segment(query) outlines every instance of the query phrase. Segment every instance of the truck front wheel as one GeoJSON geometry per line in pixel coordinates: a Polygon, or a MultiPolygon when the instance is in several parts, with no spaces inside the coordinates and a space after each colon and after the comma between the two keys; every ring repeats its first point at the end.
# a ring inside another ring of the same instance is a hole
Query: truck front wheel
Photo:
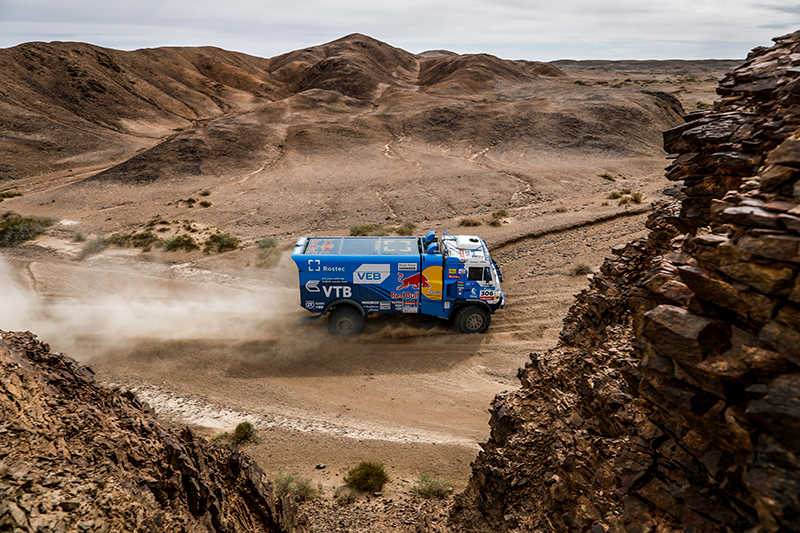
{"type": "Polygon", "coordinates": [[[457,330],[462,333],[482,333],[486,331],[490,324],[491,316],[489,312],[482,306],[473,305],[461,308],[457,313],[454,321],[457,330]]]}
{"type": "Polygon", "coordinates": [[[330,333],[334,335],[351,336],[359,334],[363,330],[365,323],[365,317],[361,315],[359,311],[349,305],[335,308],[329,315],[327,324],[330,333]]]}

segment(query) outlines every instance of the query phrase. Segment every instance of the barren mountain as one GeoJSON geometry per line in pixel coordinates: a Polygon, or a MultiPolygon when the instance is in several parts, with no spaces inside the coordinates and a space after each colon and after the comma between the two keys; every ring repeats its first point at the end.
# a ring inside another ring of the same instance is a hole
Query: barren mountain
{"type": "Polygon", "coordinates": [[[63,216],[80,220],[91,231],[130,229],[163,212],[227,228],[246,237],[267,233],[286,234],[363,222],[420,221],[529,205],[542,200],[566,200],[588,189],[598,193],[605,188],[598,174],[658,176],[661,165],[660,132],[676,124],[682,111],[677,98],[635,84],[622,88],[577,83],[553,65],[502,60],[492,56],[427,53],[416,56],[359,34],[266,60],[212,48],[115,51],[78,43],[31,43],[0,51],[0,103],[3,107],[3,186],[25,193],[19,208],[48,203],[63,216]],[[212,192],[214,207],[201,212],[163,206],[198,193],[201,189],[212,192]],[[113,224],[97,215],[97,210],[114,208],[113,224]]]}

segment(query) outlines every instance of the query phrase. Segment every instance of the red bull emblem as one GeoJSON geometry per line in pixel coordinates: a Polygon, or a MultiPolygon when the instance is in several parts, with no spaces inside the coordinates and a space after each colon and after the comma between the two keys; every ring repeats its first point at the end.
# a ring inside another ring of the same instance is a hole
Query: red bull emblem
{"type": "Polygon", "coordinates": [[[417,273],[405,278],[403,273],[401,271],[398,275],[398,281],[402,284],[395,290],[400,291],[407,288],[412,288],[418,290],[425,288],[430,288],[430,286],[427,277],[422,273],[417,273]]]}

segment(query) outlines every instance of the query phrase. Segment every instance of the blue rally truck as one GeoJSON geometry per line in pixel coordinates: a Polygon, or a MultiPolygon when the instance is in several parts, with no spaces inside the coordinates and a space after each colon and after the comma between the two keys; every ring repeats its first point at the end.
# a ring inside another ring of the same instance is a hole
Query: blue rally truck
{"type": "Polygon", "coordinates": [[[502,279],[499,269],[490,256],[486,243],[479,236],[453,236],[445,231],[440,242],[432,230],[426,236],[304,237],[298,239],[291,257],[298,267],[301,305],[315,315],[299,319],[301,323],[316,320],[327,314],[329,332],[339,335],[356,335],[362,331],[367,315],[375,313],[419,313],[433,317],[453,320],[456,329],[464,333],[483,333],[488,327],[495,311],[504,307],[505,300],[500,284],[502,279]]]}

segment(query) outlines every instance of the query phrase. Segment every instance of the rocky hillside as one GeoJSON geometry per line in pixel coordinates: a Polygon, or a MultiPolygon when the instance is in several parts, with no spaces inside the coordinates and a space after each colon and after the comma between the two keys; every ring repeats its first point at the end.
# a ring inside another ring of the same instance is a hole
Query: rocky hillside
{"type": "Polygon", "coordinates": [[[454,529],[468,531],[643,531],[798,531],[800,525],[800,206],[800,32],[775,39],[774,47],[754,49],[744,64],[720,82],[715,108],[686,115],[684,124],[664,133],[664,144],[672,161],[666,176],[680,185],[679,201],[661,206],[649,219],[650,237],[616,249],[570,311],[558,348],[537,355],[518,373],[523,389],[496,399],[492,406],[491,437],[473,465],[473,477],[450,519],[454,529]]]}
{"type": "Polygon", "coordinates": [[[289,501],[278,499],[258,466],[248,456],[233,449],[212,446],[186,429],[178,434],[159,425],[148,408],[131,393],[104,388],[95,383],[92,371],[63,355],[51,352],[30,333],[14,334],[0,331],[0,530],[20,532],[65,531],[98,532],[131,531],[212,532],[301,532],[307,530],[289,501]]]}

